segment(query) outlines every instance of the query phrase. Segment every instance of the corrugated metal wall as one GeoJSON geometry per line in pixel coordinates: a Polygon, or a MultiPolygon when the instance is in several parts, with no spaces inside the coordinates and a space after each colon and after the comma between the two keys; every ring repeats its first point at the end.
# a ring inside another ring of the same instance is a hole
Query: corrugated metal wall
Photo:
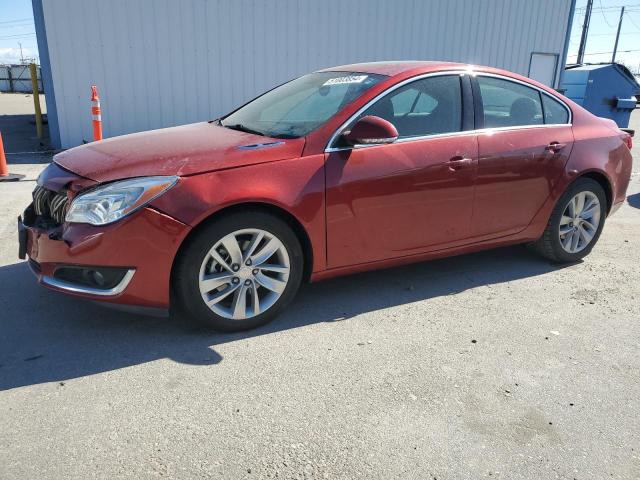
{"type": "Polygon", "coordinates": [[[98,85],[101,96],[105,136],[109,136],[214,118],[232,109],[265,90],[296,76],[319,68],[353,62],[395,59],[442,59],[501,67],[527,75],[532,52],[556,53],[562,59],[572,0],[321,0],[108,0],[42,0],[62,147],[73,146],[91,138],[90,84],[98,85]]]}

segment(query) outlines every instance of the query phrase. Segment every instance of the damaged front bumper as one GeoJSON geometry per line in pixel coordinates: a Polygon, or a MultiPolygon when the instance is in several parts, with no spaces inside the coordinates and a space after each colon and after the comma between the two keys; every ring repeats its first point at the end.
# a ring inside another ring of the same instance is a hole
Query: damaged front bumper
{"type": "Polygon", "coordinates": [[[115,304],[154,309],[168,309],[170,301],[170,276],[174,258],[181,243],[189,231],[190,227],[152,208],[144,208],[135,214],[116,223],[100,227],[83,224],[73,224],[51,225],[41,221],[30,206],[18,220],[19,258],[28,257],[31,269],[43,286],[69,294],[115,304]]]}

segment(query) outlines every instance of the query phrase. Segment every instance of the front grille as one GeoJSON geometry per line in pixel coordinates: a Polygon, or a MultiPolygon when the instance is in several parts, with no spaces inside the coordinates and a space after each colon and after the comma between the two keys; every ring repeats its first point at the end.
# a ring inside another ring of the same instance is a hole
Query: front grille
{"type": "Polygon", "coordinates": [[[33,204],[36,215],[43,217],[46,219],[50,218],[60,225],[64,222],[65,217],[68,206],[68,198],[65,191],[57,193],[37,185],[33,193],[33,204]]]}

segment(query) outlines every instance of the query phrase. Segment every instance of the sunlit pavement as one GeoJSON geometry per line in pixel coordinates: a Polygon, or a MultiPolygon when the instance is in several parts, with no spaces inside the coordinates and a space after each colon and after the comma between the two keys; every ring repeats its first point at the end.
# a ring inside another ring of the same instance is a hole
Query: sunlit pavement
{"type": "MultiPolygon", "coordinates": [[[[36,175],[44,165],[24,160],[11,166],[12,172],[27,174],[23,182],[0,185],[0,478],[326,478],[549,479],[640,478],[640,321],[640,138],[636,138],[634,174],[627,203],[609,220],[594,252],[583,263],[561,267],[549,264],[519,246],[379,272],[373,272],[306,286],[288,311],[271,325],[245,334],[224,335],[188,330],[176,319],[150,318],[121,313],[48,291],[37,286],[25,263],[17,260],[16,217],[28,203],[36,175]]],[[[640,112],[634,112],[635,129],[640,130],[640,112]]]]}

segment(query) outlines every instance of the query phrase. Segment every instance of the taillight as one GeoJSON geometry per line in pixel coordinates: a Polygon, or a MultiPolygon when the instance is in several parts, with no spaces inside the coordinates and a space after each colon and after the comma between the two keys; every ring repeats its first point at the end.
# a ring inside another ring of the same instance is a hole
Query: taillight
{"type": "Polygon", "coordinates": [[[622,136],[623,140],[630,150],[632,149],[633,142],[632,138],[634,135],[634,130],[625,128],[621,128],[622,136]]]}

